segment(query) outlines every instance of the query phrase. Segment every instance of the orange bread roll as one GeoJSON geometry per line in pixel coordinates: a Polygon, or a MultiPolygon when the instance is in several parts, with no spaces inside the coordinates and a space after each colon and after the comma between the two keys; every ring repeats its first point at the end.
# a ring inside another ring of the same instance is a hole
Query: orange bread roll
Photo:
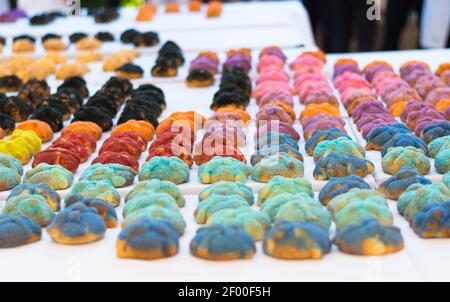
{"type": "Polygon", "coordinates": [[[305,108],[301,114],[300,119],[301,123],[305,118],[316,115],[320,113],[327,113],[336,117],[340,117],[339,107],[337,107],[327,103],[322,103],[320,104],[311,104],[305,107],[305,108]]]}
{"type": "Polygon", "coordinates": [[[148,123],[150,122],[136,120],[130,119],[132,120],[129,120],[125,123],[119,125],[114,129],[112,130],[111,134],[112,136],[119,133],[127,131],[133,131],[141,135],[148,141],[152,140],[153,137],[155,133],[155,130],[152,124],[148,123]]]}
{"type": "Polygon", "coordinates": [[[102,128],[100,127],[96,124],[92,122],[86,121],[77,121],[72,123],[68,126],[62,130],[61,135],[64,135],[65,132],[85,132],[89,134],[95,138],[97,140],[99,140],[103,133],[102,128]]]}
{"type": "Polygon", "coordinates": [[[42,142],[46,142],[50,141],[53,137],[54,133],[51,127],[46,123],[42,121],[38,120],[27,120],[17,125],[16,129],[29,130],[34,131],[39,137],[42,141],[42,142]]]}

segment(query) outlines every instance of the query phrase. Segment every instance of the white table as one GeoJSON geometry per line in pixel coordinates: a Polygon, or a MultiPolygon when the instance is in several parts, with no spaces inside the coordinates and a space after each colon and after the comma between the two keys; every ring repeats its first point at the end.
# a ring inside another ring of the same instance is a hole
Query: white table
{"type": "MultiPolygon", "coordinates": [[[[187,223],[186,233],[181,237],[179,254],[172,258],[153,261],[123,260],[115,256],[115,241],[121,228],[109,229],[104,239],[95,243],[79,246],[66,246],[55,244],[45,232],[41,241],[24,247],[0,251],[0,281],[13,280],[67,281],[413,281],[450,280],[450,262],[448,258],[450,251],[450,239],[440,240],[424,240],[416,236],[404,218],[398,215],[395,202],[389,201],[395,225],[401,228],[405,241],[405,249],[398,253],[381,257],[363,257],[347,255],[339,252],[333,246],[333,251],[321,260],[295,261],[287,261],[277,260],[264,255],[260,243],[257,244],[257,253],[253,259],[227,262],[209,262],[192,257],[189,252],[189,244],[198,227],[193,218],[193,213],[197,204],[197,195],[186,195],[186,206],[181,211],[187,223]]],[[[346,56],[354,58],[363,66],[373,60],[385,59],[398,70],[399,65],[408,60],[416,59],[428,62],[434,70],[439,63],[450,60],[450,50],[430,50],[423,51],[385,52],[337,55],[329,55],[324,72],[331,75],[334,62],[339,58],[346,56]]],[[[208,108],[214,89],[188,89],[180,79],[169,83],[157,83],[165,90],[169,104],[164,117],[174,111],[195,109],[206,115],[212,114],[208,108]]],[[[302,50],[286,50],[290,61],[302,50]]],[[[249,110],[253,115],[256,111],[256,105],[252,103],[249,110]]],[[[116,212],[121,216],[122,206],[116,212]]],[[[296,113],[300,110],[297,104],[296,113]]]]}

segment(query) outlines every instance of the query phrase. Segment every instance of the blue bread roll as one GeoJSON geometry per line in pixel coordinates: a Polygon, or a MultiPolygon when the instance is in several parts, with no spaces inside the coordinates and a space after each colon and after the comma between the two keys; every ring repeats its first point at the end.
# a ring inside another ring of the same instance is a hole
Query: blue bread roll
{"type": "Polygon", "coordinates": [[[179,249],[179,236],[175,228],[170,222],[166,221],[158,220],[142,219],[126,226],[120,233],[116,243],[117,256],[121,258],[146,259],[156,259],[168,257],[175,255],[179,249]]]}
{"type": "Polygon", "coordinates": [[[412,133],[400,133],[395,135],[388,141],[387,141],[381,150],[381,156],[385,156],[389,148],[394,147],[406,147],[411,146],[422,150],[425,154],[429,151],[427,145],[423,140],[412,133]]]}
{"type": "Polygon", "coordinates": [[[350,137],[339,129],[337,128],[331,128],[333,129],[325,130],[316,130],[308,140],[306,140],[305,145],[305,149],[308,155],[312,156],[315,148],[318,143],[326,140],[331,141],[340,137],[344,137],[350,139],[352,139],[350,137]]]}
{"type": "Polygon", "coordinates": [[[117,226],[118,218],[116,212],[113,207],[104,201],[103,200],[90,197],[81,196],[77,196],[77,198],[73,198],[72,201],[65,200],[65,208],[69,207],[74,204],[80,202],[87,206],[94,207],[97,211],[99,216],[103,219],[105,223],[108,228],[114,228],[117,226]]]}
{"type": "Polygon", "coordinates": [[[440,122],[431,124],[425,127],[422,132],[421,136],[424,141],[428,144],[432,142],[435,139],[441,137],[450,135],[450,121],[442,121],[440,122]]]}
{"type": "Polygon", "coordinates": [[[53,240],[54,242],[62,244],[73,245],[90,243],[99,240],[103,238],[107,228],[105,223],[98,213],[98,211],[93,207],[88,206],[82,203],[78,202],[64,209],[57,214],[51,225],[47,228],[47,232],[53,240]]]}
{"type": "Polygon", "coordinates": [[[65,198],[65,203],[74,203],[70,199],[75,199],[79,197],[79,195],[87,197],[95,198],[100,199],[106,202],[112,206],[117,207],[120,203],[120,195],[116,188],[109,181],[105,180],[99,181],[80,181],[74,185],[69,193],[65,198]]]}
{"type": "Polygon", "coordinates": [[[333,152],[322,158],[317,162],[315,167],[313,173],[314,178],[318,180],[327,180],[334,177],[345,177],[353,175],[364,177],[374,172],[374,165],[369,161],[364,159],[349,155],[341,154],[333,152]]]}
{"type": "Polygon", "coordinates": [[[190,250],[192,255],[196,257],[208,260],[225,260],[248,259],[252,258],[256,251],[256,247],[252,238],[245,232],[241,229],[237,227],[217,225],[210,226],[198,229],[196,234],[190,244],[190,250]]]}
{"type": "Polygon", "coordinates": [[[301,223],[285,222],[276,224],[271,230],[267,232],[264,238],[263,245],[264,253],[272,257],[282,259],[319,259],[331,251],[331,243],[329,239],[327,231],[326,231],[318,225],[314,223],[301,223]]]}
{"type": "Polygon", "coordinates": [[[420,211],[416,213],[414,217],[411,225],[415,233],[422,238],[450,238],[450,199],[443,203],[431,203],[423,207],[420,211]]]}
{"type": "Polygon", "coordinates": [[[359,223],[349,225],[337,232],[336,236],[333,240],[333,243],[337,245],[340,251],[345,253],[357,255],[366,255],[375,256],[398,252],[404,248],[404,242],[400,230],[396,227],[383,225],[375,219],[368,219],[359,223]]]}
{"type": "Polygon", "coordinates": [[[303,162],[304,160],[303,156],[300,152],[298,148],[295,148],[287,144],[281,144],[278,146],[273,146],[270,148],[265,148],[258,150],[251,156],[251,160],[250,161],[252,166],[254,166],[260,162],[265,157],[279,153],[285,153],[292,157],[297,159],[303,162]]]}
{"type": "Polygon", "coordinates": [[[278,154],[271,155],[264,158],[253,167],[252,172],[252,179],[257,182],[262,182],[266,183],[275,176],[281,176],[291,178],[296,178],[303,177],[304,173],[304,168],[303,164],[300,160],[291,157],[285,153],[276,153],[278,154]]]}
{"type": "Polygon", "coordinates": [[[416,183],[425,184],[431,184],[431,181],[426,178],[421,174],[416,171],[410,167],[404,167],[391,177],[383,182],[379,187],[378,191],[382,193],[386,198],[391,199],[397,200],[404,191],[411,185],[416,183]]]}
{"type": "Polygon", "coordinates": [[[39,225],[32,220],[27,217],[18,215],[2,215],[0,218],[0,248],[11,248],[20,246],[32,243],[41,240],[41,229],[39,225]]]}
{"type": "Polygon", "coordinates": [[[382,125],[371,130],[368,135],[366,139],[367,143],[365,149],[368,150],[375,150],[380,151],[389,140],[396,135],[400,133],[410,133],[410,131],[405,124],[398,123],[393,125],[382,125]]]}

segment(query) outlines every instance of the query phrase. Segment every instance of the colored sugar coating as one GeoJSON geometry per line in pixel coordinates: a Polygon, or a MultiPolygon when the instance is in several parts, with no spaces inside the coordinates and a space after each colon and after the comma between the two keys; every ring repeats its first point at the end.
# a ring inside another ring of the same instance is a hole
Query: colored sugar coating
{"type": "Polygon", "coordinates": [[[446,172],[450,171],[450,149],[448,149],[438,153],[435,159],[435,168],[438,173],[443,174],[448,173],[446,172]]]}
{"type": "Polygon", "coordinates": [[[158,259],[173,256],[179,251],[179,236],[175,228],[170,222],[158,220],[143,219],[129,225],[122,230],[119,235],[116,244],[117,256],[120,258],[145,259],[143,260],[158,259]]]}
{"type": "Polygon", "coordinates": [[[208,260],[225,260],[248,259],[252,258],[256,251],[255,243],[249,235],[241,229],[237,227],[217,225],[214,225],[199,229],[190,244],[190,250],[192,255],[196,257],[208,260]]]}
{"type": "Polygon", "coordinates": [[[238,195],[244,198],[250,206],[254,203],[254,195],[252,189],[244,184],[239,182],[221,181],[211,185],[204,189],[199,193],[199,201],[202,201],[211,196],[217,195],[222,196],[234,195],[238,195]]]}
{"type": "Polygon", "coordinates": [[[123,218],[127,218],[128,215],[132,213],[140,210],[146,207],[153,206],[157,206],[169,209],[178,210],[178,206],[175,200],[169,195],[165,193],[150,193],[145,195],[140,195],[129,200],[125,205],[123,209],[123,218]]]}
{"type": "Polygon", "coordinates": [[[252,209],[248,207],[241,207],[234,209],[225,209],[217,212],[210,217],[207,221],[207,225],[216,225],[216,224],[228,226],[234,226],[239,227],[249,234],[255,241],[262,240],[264,234],[270,227],[270,218],[264,213],[259,212],[252,209]]]}
{"type": "Polygon", "coordinates": [[[275,176],[281,176],[291,178],[296,178],[303,177],[304,173],[304,168],[303,164],[300,160],[293,158],[288,155],[284,153],[279,153],[264,158],[253,167],[252,172],[252,180],[259,182],[267,182],[275,176]]]}
{"type": "Polygon", "coordinates": [[[410,167],[404,167],[397,172],[393,176],[386,180],[379,186],[378,191],[382,193],[386,198],[391,199],[397,200],[402,193],[411,185],[416,183],[425,184],[431,184],[431,181],[410,167]]]}
{"type": "Polygon", "coordinates": [[[181,184],[189,181],[190,170],[188,166],[179,158],[174,156],[170,157],[163,157],[155,156],[142,166],[139,172],[139,181],[154,179],[158,179],[163,180],[170,181],[176,184],[181,184]]]}
{"type": "Polygon", "coordinates": [[[345,177],[353,175],[364,177],[374,172],[374,165],[370,161],[350,155],[341,154],[333,152],[317,161],[317,162],[313,172],[314,178],[318,180],[327,180],[333,177],[345,177]]]}
{"type": "Polygon", "coordinates": [[[54,242],[61,244],[73,245],[90,243],[99,240],[103,238],[107,228],[105,223],[98,213],[98,211],[93,207],[88,206],[82,203],[76,203],[60,211],[56,216],[52,224],[48,226],[47,231],[54,242]]]}
{"type": "Polygon", "coordinates": [[[324,205],[328,205],[331,200],[338,195],[343,194],[354,188],[365,189],[370,189],[370,187],[361,177],[352,175],[347,177],[341,178],[335,177],[328,181],[325,185],[321,190],[318,197],[320,202],[324,205]]]}
{"type": "Polygon", "coordinates": [[[194,213],[195,219],[198,224],[205,224],[210,217],[216,213],[222,210],[229,209],[235,209],[243,207],[249,207],[249,205],[245,199],[239,195],[212,195],[199,203],[194,213]]]}
{"type": "Polygon", "coordinates": [[[80,177],[80,181],[93,181],[106,180],[110,182],[114,187],[119,188],[129,186],[133,184],[134,180],[136,174],[134,170],[130,167],[117,164],[94,164],[85,170],[80,177]]]}
{"type": "Polygon", "coordinates": [[[441,183],[436,183],[434,184],[425,185],[419,184],[414,184],[408,187],[408,189],[403,193],[400,196],[397,203],[397,208],[400,214],[403,215],[410,223],[414,218],[414,216],[426,206],[432,203],[443,203],[447,201],[450,197],[450,189],[445,184],[441,183]]]}
{"type": "Polygon", "coordinates": [[[382,160],[382,167],[384,172],[393,175],[398,172],[402,168],[407,167],[411,167],[421,174],[426,175],[430,172],[430,164],[429,160],[425,155],[423,150],[412,147],[393,147],[388,150],[386,154],[382,160]]]}
{"type": "Polygon", "coordinates": [[[12,198],[17,196],[34,195],[38,195],[44,198],[49,206],[54,211],[59,211],[60,207],[60,201],[61,201],[60,197],[56,191],[50,188],[49,183],[29,184],[24,183],[14,188],[10,193],[7,199],[7,201],[12,198]]]}
{"type": "Polygon", "coordinates": [[[285,193],[289,193],[293,194],[300,193],[305,193],[312,197],[314,196],[311,183],[307,179],[301,178],[292,179],[279,176],[275,176],[265,185],[258,191],[258,199],[257,204],[260,206],[266,201],[280,194],[285,193]]]}
{"type": "Polygon", "coordinates": [[[411,225],[415,233],[419,235],[422,238],[450,238],[450,199],[443,203],[431,203],[423,207],[420,211],[416,213],[414,217],[411,225]]]}
{"type": "Polygon", "coordinates": [[[317,161],[322,158],[333,152],[341,154],[350,155],[360,158],[365,158],[365,153],[364,149],[358,144],[350,139],[343,137],[338,138],[331,141],[327,140],[322,141],[317,144],[313,151],[314,161],[318,162],[317,161]]]}
{"type": "Polygon", "coordinates": [[[68,188],[72,185],[73,179],[73,173],[61,166],[57,165],[50,165],[45,163],[41,163],[25,173],[24,182],[31,184],[37,184],[43,182],[48,183],[51,189],[57,190],[63,190],[68,188]]]}
{"type": "Polygon", "coordinates": [[[221,181],[227,181],[246,182],[247,179],[251,172],[251,168],[245,164],[240,161],[233,158],[227,157],[228,158],[216,156],[208,162],[200,166],[198,172],[198,178],[201,183],[206,184],[215,183],[221,181]]]}
{"type": "Polygon", "coordinates": [[[164,181],[156,179],[140,182],[133,187],[133,188],[128,194],[125,199],[126,202],[136,197],[140,196],[144,196],[148,195],[152,193],[165,193],[169,195],[174,198],[176,202],[179,207],[183,207],[185,204],[185,199],[180,190],[174,183],[168,181],[164,181]]]}
{"type": "Polygon", "coordinates": [[[287,222],[283,223],[279,223],[266,233],[263,243],[263,249],[265,254],[275,258],[290,260],[311,259],[321,259],[323,256],[331,251],[331,243],[329,239],[328,234],[323,228],[314,223],[298,223],[287,222]]]}
{"type": "Polygon", "coordinates": [[[68,195],[65,197],[66,203],[71,203],[71,199],[78,200],[79,195],[87,197],[95,198],[100,199],[106,202],[112,206],[117,207],[120,203],[120,194],[109,181],[101,180],[103,181],[81,181],[75,184],[72,188],[68,195]]]}
{"type": "Polygon", "coordinates": [[[18,185],[21,181],[21,177],[15,170],[8,168],[4,166],[0,166],[0,191],[4,191],[9,190],[13,188],[18,185]]]}
{"type": "Polygon", "coordinates": [[[39,195],[19,195],[9,199],[6,204],[2,211],[2,214],[19,215],[25,216],[29,218],[35,222],[42,227],[44,227],[48,225],[52,222],[54,217],[54,213],[46,201],[45,198],[39,195]]]}
{"type": "Polygon", "coordinates": [[[183,234],[186,227],[186,224],[183,217],[179,211],[179,210],[164,208],[155,205],[153,206],[149,206],[136,211],[128,215],[127,216],[122,225],[123,228],[140,220],[144,219],[161,220],[165,220],[171,222],[175,227],[178,233],[181,235],[183,234]]]}
{"type": "Polygon", "coordinates": [[[378,220],[374,219],[368,219],[359,223],[349,225],[337,232],[336,236],[333,240],[333,243],[337,245],[340,251],[349,254],[357,255],[376,256],[398,252],[404,248],[404,242],[400,230],[396,227],[380,224],[378,220]]]}
{"type": "Polygon", "coordinates": [[[113,207],[104,201],[100,199],[82,196],[77,196],[77,198],[72,199],[72,202],[65,199],[65,208],[69,207],[74,204],[81,203],[87,206],[95,208],[97,210],[98,214],[103,220],[108,228],[116,228],[118,219],[116,212],[113,207]]]}
{"type": "Polygon", "coordinates": [[[25,216],[13,215],[2,215],[0,218],[0,248],[11,248],[20,246],[32,243],[41,240],[41,229],[39,225],[35,222],[29,218],[25,216]]]}

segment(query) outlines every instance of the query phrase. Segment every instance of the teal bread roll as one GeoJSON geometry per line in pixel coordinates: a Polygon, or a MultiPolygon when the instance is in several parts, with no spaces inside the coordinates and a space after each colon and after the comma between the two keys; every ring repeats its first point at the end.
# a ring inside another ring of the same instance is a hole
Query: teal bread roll
{"type": "Polygon", "coordinates": [[[398,172],[401,168],[410,167],[422,174],[425,175],[429,174],[430,170],[430,163],[423,150],[412,147],[393,147],[388,150],[386,154],[382,159],[382,167],[384,172],[393,175],[398,172]]]}
{"type": "Polygon", "coordinates": [[[59,211],[60,205],[61,200],[59,194],[55,190],[51,189],[48,183],[28,184],[24,183],[14,188],[10,193],[7,200],[16,196],[23,195],[38,195],[42,196],[53,211],[59,211]]]}
{"type": "Polygon", "coordinates": [[[358,176],[353,175],[351,176],[341,178],[335,177],[328,181],[325,185],[321,190],[318,197],[320,202],[324,205],[327,206],[331,199],[341,194],[345,193],[354,188],[366,189],[370,189],[370,186],[362,178],[358,176]]]}
{"type": "Polygon", "coordinates": [[[434,203],[444,203],[450,199],[450,189],[445,184],[441,183],[437,183],[433,184],[426,185],[418,184],[414,184],[408,187],[408,189],[403,193],[400,196],[397,203],[397,208],[400,214],[402,215],[411,223],[415,215],[425,207],[429,204],[434,203]]]}
{"type": "Polygon", "coordinates": [[[367,150],[375,150],[380,151],[389,140],[397,134],[402,133],[410,133],[410,130],[403,124],[400,123],[392,125],[382,125],[371,130],[368,135],[366,139],[367,142],[365,148],[367,150]]]}
{"type": "Polygon", "coordinates": [[[173,256],[178,253],[179,247],[179,236],[175,228],[170,222],[158,220],[143,219],[129,225],[124,228],[120,233],[117,240],[116,245],[117,256],[120,258],[140,259],[147,260],[164,258],[173,256]]]}
{"type": "Polygon", "coordinates": [[[23,173],[22,163],[10,155],[0,154],[0,191],[4,191],[9,190],[13,188],[18,185],[21,181],[21,176],[23,173]]]}
{"type": "Polygon", "coordinates": [[[328,230],[331,224],[331,213],[321,204],[317,201],[307,195],[303,193],[299,193],[290,201],[280,206],[274,217],[274,223],[286,221],[291,222],[308,222],[315,223],[319,225],[326,230],[328,230]]]}
{"type": "Polygon", "coordinates": [[[333,240],[333,243],[337,245],[340,251],[344,253],[356,255],[377,256],[398,252],[404,248],[404,241],[400,231],[397,227],[384,225],[375,219],[368,219],[359,223],[349,225],[337,232],[336,236],[333,240]]]}
{"type": "Polygon", "coordinates": [[[301,193],[292,194],[288,193],[282,193],[275,196],[274,197],[267,200],[263,203],[261,204],[260,211],[268,215],[271,220],[271,222],[275,222],[275,217],[281,207],[287,203],[294,200],[305,199],[311,199],[310,195],[301,192],[301,193]]]}
{"type": "Polygon", "coordinates": [[[196,234],[190,244],[190,251],[193,256],[208,260],[225,260],[248,259],[252,258],[256,251],[256,247],[254,241],[248,234],[238,227],[218,225],[213,225],[198,229],[196,234]]]}
{"type": "Polygon", "coordinates": [[[15,170],[2,166],[0,166],[0,191],[6,191],[11,189],[17,186],[21,181],[21,177],[15,170]]]}
{"type": "Polygon", "coordinates": [[[18,160],[12,156],[8,154],[0,154],[0,166],[14,170],[15,172],[21,176],[23,173],[23,169],[21,161],[18,160]]]}
{"type": "Polygon", "coordinates": [[[346,138],[351,139],[350,137],[339,129],[337,128],[331,128],[333,129],[325,130],[316,130],[313,134],[305,143],[305,149],[308,155],[312,156],[315,148],[317,144],[321,142],[326,140],[329,141],[342,137],[346,138]]]}
{"type": "Polygon", "coordinates": [[[198,178],[201,184],[206,184],[215,183],[221,181],[225,181],[246,182],[248,177],[251,173],[251,167],[236,159],[231,157],[223,157],[217,156],[207,162],[201,165],[198,170],[198,178]]]}
{"type": "Polygon", "coordinates": [[[126,218],[130,214],[134,212],[138,211],[146,207],[155,205],[161,207],[176,210],[178,210],[178,206],[175,200],[169,195],[165,193],[150,193],[147,195],[140,195],[133,198],[128,201],[125,205],[123,209],[123,217],[126,218]]]}
{"type": "Polygon", "coordinates": [[[326,140],[319,142],[316,146],[313,151],[313,156],[315,162],[333,152],[341,154],[350,155],[360,158],[365,158],[365,152],[364,148],[357,143],[352,140],[345,137],[340,137],[330,141],[326,140]]]}
{"type": "Polygon", "coordinates": [[[331,153],[317,161],[316,165],[314,169],[313,174],[314,178],[318,180],[327,180],[333,177],[345,177],[353,175],[364,177],[374,172],[374,165],[370,161],[350,155],[335,153],[337,152],[331,152],[331,153]]]}
{"type": "Polygon", "coordinates": [[[432,203],[425,206],[418,212],[415,215],[412,222],[412,227],[415,233],[422,238],[450,238],[450,199],[443,203],[432,203]]]}
{"type": "Polygon", "coordinates": [[[314,196],[311,183],[307,179],[301,178],[297,178],[293,179],[280,176],[275,176],[266,184],[258,191],[258,199],[257,204],[260,206],[266,201],[280,194],[285,193],[289,193],[294,194],[303,192],[307,194],[312,197],[314,196]]]}
{"type": "Polygon", "coordinates": [[[97,208],[86,206],[85,204],[78,202],[64,209],[57,214],[52,224],[47,227],[47,232],[53,240],[55,242],[61,244],[72,245],[85,244],[97,241],[103,238],[107,228],[105,223],[98,213],[97,208]]]}
{"type": "Polygon", "coordinates": [[[259,212],[249,207],[242,207],[234,209],[225,209],[217,212],[210,216],[206,223],[209,225],[216,225],[216,224],[228,226],[234,226],[239,227],[246,232],[256,241],[262,240],[264,234],[270,227],[270,218],[264,213],[259,212]]]}
{"type": "Polygon", "coordinates": [[[195,220],[199,224],[205,224],[210,217],[214,214],[222,210],[227,209],[235,209],[243,207],[249,207],[248,203],[244,198],[239,195],[226,195],[228,196],[220,195],[212,195],[207,198],[199,203],[194,213],[195,220]]]}
{"type": "Polygon", "coordinates": [[[276,153],[278,154],[271,155],[263,159],[253,167],[252,172],[252,179],[257,182],[262,182],[266,183],[275,176],[281,176],[291,178],[296,178],[303,177],[304,173],[304,168],[303,163],[299,160],[291,157],[285,153],[276,153]]]}
{"type": "Polygon", "coordinates": [[[32,243],[41,240],[41,229],[39,225],[35,222],[29,218],[25,216],[15,215],[2,215],[0,218],[0,248],[10,248],[17,247],[32,243]]]}
{"type": "Polygon", "coordinates": [[[179,207],[184,207],[185,203],[185,199],[180,190],[175,184],[169,181],[164,181],[156,179],[152,179],[152,180],[140,182],[134,186],[132,190],[128,193],[125,199],[126,202],[139,195],[147,195],[151,193],[164,193],[168,194],[175,199],[176,202],[179,207]]]}
{"type": "Polygon", "coordinates": [[[3,209],[2,214],[19,215],[25,216],[36,222],[39,226],[44,227],[49,225],[53,220],[55,214],[54,213],[46,201],[45,198],[39,195],[19,195],[9,199],[3,209]]]}
{"type": "Polygon", "coordinates": [[[223,196],[232,195],[238,195],[242,197],[246,200],[249,205],[253,205],[254,201],[254,195],[252,189],[244,184],[239,182],[221,181],[211,185],[204,189],[199,193],[199,201],[204,200],[210,196],[215,195],[225,195],[223,196]]]}
{"type": "Polygon", "coordinates": [[[428,148],[426,143],[423,140],[412,133],[400,133],[395,135],[387,142],[386,143],[381,150],[381,155],[384,156],[390,148],[395,147],[406,147],[410,146],[415,148],[420,149],[426,154],[428,152],[428,148]]]}
{"type": "Polygon", "coordinates": [[[143,208],[128,215],[122,224],[123,229],[128,225],[136,222],[142,219],[163,220],[168,221],[173,224],[179,234],[182,235],[186,227],[186,224],[183,217],[179,211],[179,210],[165,208],[154,205],[155,206],[150,206],[143,208]]]}
{"type": "Polygon", "coordinates": [[[432,158],[436,157],[440,152],[446,150],[450,149],[450,136],[443,136],[445,137],[441,137],[437,138],[431,142],[428,146],[428,156],[432,158]]]}
{"type": "Polygon", "coordinates": [[[347,205],[335,215],[336,230],[340,230],[346,226],[358,223],[366,219],[373,218],[377,220],[384,225],[393,225],[393,217],[388,207],[387,207],[382,204],[373,201],[370,199],[368,200],[357,200],[347,205]]]}
{"type": "Polygon", "coordinates": [[[253,166],[260,162],[263,159],[268,156],[282,152],[288,154],[290,157],[295,158],[303,162],[304,160],[303,156],[300,152],[299,149],[286,144],[281,144],[278,146],[273,146],[270,148],[264,148],[256,151],[251,157],[251,163],[253,166]]]}
{"type": "Polygon", "coordinates": [[[65,207],[68,207],[79,202],[87,206],[94,207],[97,211],[99,216],[103,219],[105,223],[108,228],[115,228],[118,222],[118,218],[116,212],[113,207],[104,201],[99,199],[89,197],[81,196],[77,198],[72,199],[72,203],[67,203],[67,200],[65,200],[65,207]]]}
{"type": "Polygon", "coordinates": [[[134,170],[130,167],[118,164],[94,164],[85,170],[78,180],[83,181],[83,180],[90,181],[106,180],[110,181],[113,186],[117,188],[126,187],[132,185],[134,181],[136,174],[134,170]]]}
{"type": "Polygon", "coordinates": [[[328,234],[323,228],[314,223],[301,223],[286,222],[277,224],[270,230],[266,234],[263,241],[263,250],[265,254],[275,258],[290,260],[313,259],[321,259],[323,256],[331,251],[331,243],[329,239],[328,234]]]}
{"type": "Polygon", "coordinates": [[[100,181],[80,181],[74,185],[68,195],[65,197],[66,203],[72,203],[71,199],[77,199],[77,195],[94,198],[100,199],[106,202],[112,206],[117,207],[120,203],[120,194],[109,181],[104,180],[100,181]]]}
{"type": "Polygon", "coordinates": [[[139,171],[138,177],[139,181],[155,179],[170,181],[176,184],[180,184],[185,183],[189,181],[190,171],[189,166],[185,163],[179,158],[174,156],[168,157],[163,157],[155,156],[143,165],[139,171]]]}
{"type": "Polygon", "coordinates": [[[381,193],[374,190],[369,189],[365,189],[353,188],[347,192],[339,195],[333,198],[329,203],[327,207],[329,211],[333,214],[333,218],[341,210],[346,206],[351,203],[356,201],[363,200],[363,201],[370,200],[385,206],[388,207],[387,201],[381,193]]]}
{"type": "Polygon", "coordinates": [[[386,198],[390,199],[397,200],[402,193],[411,185],[416,183],[425,184],[431,184],[431,181],[415,170],[410,167],[404,167],[397,172],[393,176],[386,180],[379,186],[378,191],[382,193],[386,198]]]}
{"type": "Polygon", "coordinates": [[[443,178],[443,182],[449,189],[450,187],[450,171],[446,173],[443,178]]]}
{"type": "Polygon", "coordinates": [[[450,171],[450,149],[448,149],[438,153],[435,159],[435,161],[434,163],[436,172],[441,173],[439,174],[444,174],[450,171]]]}
{"type": "Polygon", "coordinates": [[[35,184],[39,183],[44,182],[48,183],[52,189],[57,190],[63,190],[69,188],[72,184],[74,178],[73,173],[63,167],[59,165],[50,165],[45,163],[41,163],[25,173],[24,182],[26,183],[35,184]]]}

